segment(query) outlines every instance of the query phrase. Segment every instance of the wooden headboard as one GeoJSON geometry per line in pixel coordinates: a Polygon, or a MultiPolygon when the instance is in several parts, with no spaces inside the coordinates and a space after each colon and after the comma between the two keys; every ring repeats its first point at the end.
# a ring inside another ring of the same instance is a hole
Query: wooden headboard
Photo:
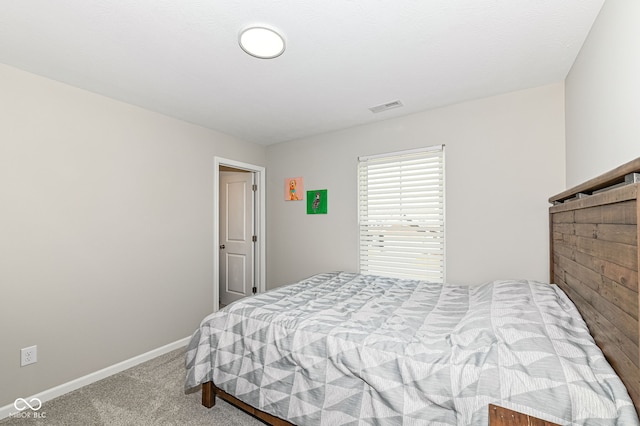
{"type": "Polygon", "coordinates": [[[550,198],[550,246],[551,262],[550,279],[564,290],[578,308],[597,343],[626,386],[638,412],[640,413],[640,374],[639,327],[638,256],[638,225],[640,221],[640,210],[638,206],[638,195],[640,187],[640,157],[613,170],[550,198]]]}

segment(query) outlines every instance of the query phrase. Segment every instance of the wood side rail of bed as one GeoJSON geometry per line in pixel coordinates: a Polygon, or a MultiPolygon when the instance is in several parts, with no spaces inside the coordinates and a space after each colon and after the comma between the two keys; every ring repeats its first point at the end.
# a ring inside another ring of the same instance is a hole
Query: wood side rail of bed
{"type": "Polygon", "coordinates": [[[260,410],[244,402],[216,387],[213,382],[207,382],[202,384],[202,405],[208,408],[212,408],[215,404],[216,395],[217,396],[233,405],[273,426],[296,426],[287,421],[260,410]]]}
{"type": "MultiPolygon", "coordinates": [[[[215,404],[215,399],[217,395],[222,399],[241,409],[272,426],[296,426],[287,421],[257,409],[249,405],[229,394],[219,389],[211,382],[207,382],[202,385],[202,405],[208,408],[212,408],[215,404]]],[[[489,426],[560,426],[556,424],[502,407],[493,404],[489,404],[488,411],[489,426]]]]}
{"type": "Polygon", "coordinates": [[[640,210],[637,205],[640,186],[640,157],[596,178],[561,193],[548,200],[555,205],[549,208],[550,220],[550,270],[551,281],[559,285],[572,300],[580,312],[596,342],[627,388],[636,408],[640,413],[640,385],[639,316],[638,267],[639,262],[638,241],[638,225],[640,221],[640,210]]]}

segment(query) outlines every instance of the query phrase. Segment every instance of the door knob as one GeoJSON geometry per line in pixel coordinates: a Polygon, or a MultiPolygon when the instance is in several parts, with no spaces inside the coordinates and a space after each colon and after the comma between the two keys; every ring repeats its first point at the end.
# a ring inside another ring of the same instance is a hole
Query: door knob
{"type": "Polygon", "coordinates": [[[225,249],[225,245],[223,243],[221,246],[220,244],[220,249],[225,249]]]}

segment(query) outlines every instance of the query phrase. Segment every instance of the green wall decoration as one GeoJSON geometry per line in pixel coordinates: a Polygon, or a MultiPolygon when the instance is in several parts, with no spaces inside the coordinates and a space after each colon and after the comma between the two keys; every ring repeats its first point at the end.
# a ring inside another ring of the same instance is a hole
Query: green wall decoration
{"type": "Polygon", "coordinates": [[[323,189],[321,190],[311,190],[307,191],[307,214],[327,214],[328,208],[328,190],[323,189]]]}

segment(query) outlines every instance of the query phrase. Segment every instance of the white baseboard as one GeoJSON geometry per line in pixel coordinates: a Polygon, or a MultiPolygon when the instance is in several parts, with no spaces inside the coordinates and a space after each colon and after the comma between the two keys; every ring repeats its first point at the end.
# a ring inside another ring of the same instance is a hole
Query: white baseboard
{"type": "MultiPolygon", "coordinates": [[[[125,370],[179,348],[187,345],[191,337],[187,337],[177,341],[113,365],[60,385],[23,399],[30,402],[32,398],[38,398],[42,403],[75,390],[125,370]]],[[[8,405],[0,408],[0,420],[15,414],[17,411],[13,404],[8,405]]]]}

